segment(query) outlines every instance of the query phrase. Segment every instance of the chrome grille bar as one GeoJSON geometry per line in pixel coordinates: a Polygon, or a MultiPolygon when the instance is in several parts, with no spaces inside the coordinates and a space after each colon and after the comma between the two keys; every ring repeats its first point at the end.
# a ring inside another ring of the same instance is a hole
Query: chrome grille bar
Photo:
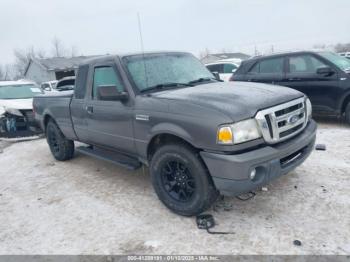
{"type": "Polygon", "coordinates": [[[307,123],[306,109],[305,102],[305,98],[303,97],[277,106],[262,110],[257,113],[255,118],[261,130],[263,137],[266,142],[271,144],[280,142],[289,138],[293,136],[302,131],[305,127],[307,123]],[[266,120],[269,119],[270,123],[266,120]],[[276,116],[276,111],[277,113],[278,116],[276,116]]]}

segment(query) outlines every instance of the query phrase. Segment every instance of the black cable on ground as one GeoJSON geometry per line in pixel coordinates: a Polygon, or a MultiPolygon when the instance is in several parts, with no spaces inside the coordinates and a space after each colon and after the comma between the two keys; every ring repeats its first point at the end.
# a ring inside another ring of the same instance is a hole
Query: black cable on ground
{"type": "Polygon", "coordinates": [[[242,201],[246,201],[252,199],[256,194],[257,193],[250,191],[252,192],[247,193],[249,194],[248,197],[244,198],[243,198],[240,196],[236,196],[236,198],[242,201]]]}
{"type": "Polygon", "coordinates": [[[211,231],[210,228],[212,228],[215,226],[215,222],[214,217],[210,214],[201,214],[203,215],[198,215],[196,218],[197,227],[200,229],[206,229],[209,234],[236,234],[233,232],[227,232],[215,231],[211,231]]]}

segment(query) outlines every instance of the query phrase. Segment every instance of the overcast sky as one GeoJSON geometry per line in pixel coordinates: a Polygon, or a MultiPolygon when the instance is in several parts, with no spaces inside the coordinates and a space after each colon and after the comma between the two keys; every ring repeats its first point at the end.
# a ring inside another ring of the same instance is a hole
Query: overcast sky
{"type": "Polygon", "coordinates": [[[261,51],[271,48],[272,43],[276,50],[281,50],[309,48],[314,44],[323,43],[330,44],[340,42],[350,42],[350,0],[214,0],[123,0],[0,0],[0,64],[12,62],[14,48],[25,48],[32,46],[38,49],[44,49],[49,56],[52,50],[51,43],[54,37],[61,39],[67,48],[74,46],[79,50],[79,54],[89,55],[133,51],[140,51],[140,42],[137,19],[138,11],[141,16],[143,35],[145,50],[181,50],[193,52],[197,56],[201,50],[207,48],[212,51],[226,50],[253,53],[255,44],[261,51]]]}

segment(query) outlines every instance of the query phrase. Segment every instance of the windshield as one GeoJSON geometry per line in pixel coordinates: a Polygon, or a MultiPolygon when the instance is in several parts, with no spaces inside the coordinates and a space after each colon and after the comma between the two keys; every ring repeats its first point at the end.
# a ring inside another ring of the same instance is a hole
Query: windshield
{"type": "Polygon", "coordinates": [[[350,69],[350,60],[343,57],[337,54],[330,52],[319,52],[318,54],[330,61],[341,69],[345,71],[349,71],[350,69]]]}
{"type": "Polygon", "coordinates": [[[137,88],[141,91],[150,87],[172,83],[188,83],[195,80],[202,79],[212,79],[213,75],[208,70],[200,61],[190,54],[184,53],[164,53],[160,54],[151,54],[128,56],[123,59],[132,78],[137,88]]]}
{"type": "Polygon", "coordinates": [[[33,84],[20,84],[16,85],[0,86],[0,99],[20,99],[33,98],[34,96],[38,94],[42,94],[42,92],[40,88],[39,88],[33,84]]]}
{"type": "Polygon", "coordinates": [[[67,80],[63,80],[57,83],[59,84],[56,85],[56,89],[59,90],[73,90],[74,88],[75,83],[75,79],[69,79],[67,80]]]}

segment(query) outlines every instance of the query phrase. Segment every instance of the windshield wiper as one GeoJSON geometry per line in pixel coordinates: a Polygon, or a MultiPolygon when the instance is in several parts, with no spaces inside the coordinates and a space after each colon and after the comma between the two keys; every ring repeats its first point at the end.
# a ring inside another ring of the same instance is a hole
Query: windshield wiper
{"type": "Polygon", "coordinates": [[[213,81],[212,80],[218,81],[217,79],[208,77],[206,78],[199,78],[195,80],[193,80],[187,83],[189,84],[193,84],[203,82],[213,81]]]}
{"type": "Polygon", "coordinates": [[[145,89],[139,91],[142,93],[155,90],[161,90],[169,87],[173,87],[188,86],[186,87],[194,86],[190,83],[179,83],[173,82],[175,83],[167,83],[159,84],[145,88],[145,89]]]}

